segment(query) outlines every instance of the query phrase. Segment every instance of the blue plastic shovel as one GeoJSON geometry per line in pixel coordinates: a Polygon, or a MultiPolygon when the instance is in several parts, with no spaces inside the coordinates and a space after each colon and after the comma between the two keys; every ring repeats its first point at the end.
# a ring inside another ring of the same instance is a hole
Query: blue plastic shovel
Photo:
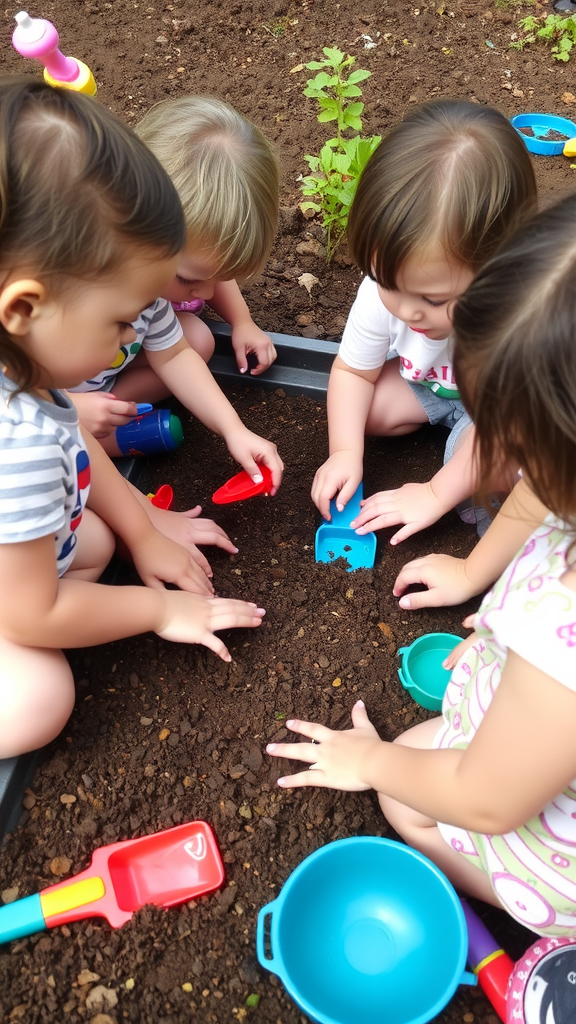
{"type": "Polygon", "coordinates": [[[330,503],[331,522],[324,522],[317,529],[315,539],[315,558],[317,562],[331,562],[341,557],[349,563],[347,571],[353,571],[359,568],[373,568],[375,559],[377,539],[374,532],[360,536],[349,525],[361,512],[360,503],[363,497],[363,486],[362,482],[341,513],[337,508],[334,499],[330,503]]]}

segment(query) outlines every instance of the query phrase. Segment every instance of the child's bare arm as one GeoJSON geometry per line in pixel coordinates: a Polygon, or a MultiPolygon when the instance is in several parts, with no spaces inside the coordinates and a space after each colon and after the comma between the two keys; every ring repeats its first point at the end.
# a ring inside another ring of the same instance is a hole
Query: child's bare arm
{"type": "Polygon", "coordinates": [[[325,519],[330,519],[329,504],[334,497],[339,508],[343,508],[354,493],[362,479],[363,471],[364,438],[367,418],[374,393],[374,384],[380,373],[380,368],[370,371],[360,371],[352,369],[337,355],[330,373],[327,397],[329,444],[330,457],[316,472],[312,487],[312,499],[325,519]]]}
{"type": "Polygon", "coordinates": [[[244,373],[248,368],[247,355],[254,352],[258,361],[257,366],[250,371],[251,375],[259,375],[269,368],[276,358],[277,353],[270,337],[255,324],[236,280],[216,282],[213,297],[209,303],[217,314],[230,324],[232,329],[232,343],[240,372],[244,373]]]}
{"type": "Polygon", "coordinates": [[[425,607],[462,604],[471,598],[482,593],[498,579],[517,552],[549,512],[535,496],[522,477],[508,497],[484,536],[480,539],[468,557],[463,559],[443,554],[432,554],[407,563],[400,572],[394,584],[393,592],[396,597],[400,597],[400,606],[405,609],[415,610],[425,607]],[[409,586],[423,584],[429,589],[406,596],[405,591],[409,586]]]}
{"type": "Polygon", "coordinates": [[[201,357],[182,338],[177,344],[168,349],[160,351],[148,351],[147,356],[149,363],[168,388],[207,428],[223,437],[230,452],[252,478],[260,474],[259,464],[264,463],[271,470],[273,483],[272,494],[276,492],[281,483],[283,464],[273,443],[248,430],[218,385],[201,357]]]}
{"type": "Polygon", "coordinates": [[[352,710],[353,729],[338,733],[318,724],[296,721],[286,723],[291,730],[316,743],[268,744],[267,751],[275,756],[315,763],[313,768],[278,780],[285,787],[314,785],[347,790],[374,789],[438,821],[486,834],[503,834],[525,823],[568,785],[576,774],[576,751],[573,740],[576,723],[576,694],[510,651],[499,686],[473,740],[466,749],[425,750],[379,740],[361,701],[352,710]]]}
{"type": "Polygon", "coordinates": [[[214,631],[234,627],[254,627],[260,624],[264,610],[242,601],[208,598],[197,594],[135,586],[124,587],[106,586],[74,579],[57,579],[53,534],[25,543],[0,545],[0,574],[3,584],[0,593],[0,631],[5,638],[18,645],[42,648],[75,648],[104,643],[150,631],[172,641],[203,644],[228,662],[230,655],[223,641],[214,635],[214,631]]]}

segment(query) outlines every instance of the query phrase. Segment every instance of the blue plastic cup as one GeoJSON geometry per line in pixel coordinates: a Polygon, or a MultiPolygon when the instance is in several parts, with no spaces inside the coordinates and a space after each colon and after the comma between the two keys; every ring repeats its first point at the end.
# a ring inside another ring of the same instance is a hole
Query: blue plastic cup
{"type": "Polygon", "coordinates": [[[327,844],[305,859],[290,875],[276,900],[260,909],[257,926],[257,953],[260,964],[278,976],[294,1001],[313,1022],[330,1024],[424,1024],[436,1016],[450,1000],[460,983],[476,984],[475,976],[465,971],[468,942],[463,908],[449,880],[428,858],[404,844],[377,837],[356,837],[327,844]]]}
{"type": "Polygon", "coordinates": [[[183,439],[183,432],[181,420],[168,409],[158,409],[137,417],[126,424],[116,429],[115,435],[118,446],[123,455],[146,455],[174,451],[178,449],[183,439]]]}
{"type": "Polygon", "coordinates": [[[440,711],[442,707],[443,697],[452,673],[443,667],[443,662],[457,644],[461,642],[462,637],[446,633],[429,633],[417,638],[410,646],[400,648],[398,653],[402,658],[401,665],[398,669],[398,676],[404,688],[409,691],[415,701],[428,710],[440,711]]]}

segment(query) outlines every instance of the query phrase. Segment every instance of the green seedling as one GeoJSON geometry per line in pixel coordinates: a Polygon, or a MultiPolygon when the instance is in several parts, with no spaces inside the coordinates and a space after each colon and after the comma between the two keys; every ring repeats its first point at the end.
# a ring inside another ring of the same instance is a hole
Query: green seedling
{"type": "Polygon", "coordinates": [[[276,721],[283,721],[287,718],[287,714],[281,711],[275,711],[274,713],[274,717],[276,721]]]}
{"type": "Polygon", "coordinates": [[[255,1009],[258,1007],[261,997],[261,995],[257,993],[251,993],[247,998],[245,1004],[247,1007],[255,1009]]]}
{"type": "Polygon", "coordinates": [[[548,14],[545,19],[529,16],[519,21],[519,28],[526,34],[521,38],[511,43],[510,48],[522,50],[528,45],[540,40],[550,47],[553,58],[564,62],[569,61],[573,47],[576,43],[576,17],[571,15],[566,17],[559,14],[548,14]]]}
{"type": "Polygon", "coordinates": [[[329,262],[346,231],[349,212],[360,176],[370,157],[381,141],[381,136],[361,137],[363,103],[358,98],[363,94],[358,84],[371,76],[371,72],[365,69],[349,70],[357,59],[335,48],[324,47],[325,60],[306,63],[306,69],[319,72],[315,77],[307,81],[304,95],[317,100],[321,108],[317,118],[320,123],[336,122],[336,135],[325,142],[318,155],[304,155],[311,172],[301,179],[302,194],[313,198],[300,204],[302,211],[319,213],[327,233],[327,258],[329,262]],[[357,134],[349,137],[344,134],[351,131],[357,134]]]}

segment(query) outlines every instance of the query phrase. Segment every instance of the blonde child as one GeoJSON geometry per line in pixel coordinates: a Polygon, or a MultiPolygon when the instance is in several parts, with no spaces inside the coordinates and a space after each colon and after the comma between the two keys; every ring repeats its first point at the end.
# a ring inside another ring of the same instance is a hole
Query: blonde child
{"type": "Polygon", "coordinates": [[[9,757],[45,744],[62,729],[74,705],[74,680],[61,648],[84,647],[150,631],[170,641],[204,644],[228,662],[230,654],[213,631],[234,626],[259,626],[263,611],[250,603],[206,598],[211,588],[190,552],[154,529],[143,496],[140,503],[96,441],[80,432],[76,410],[65,392],[109,363],[123,343],[129,344],[135,334],[130,324],[172,278],[184,238],[184,226],[179,199],[166,173],[145,146],[92,98],[27,78],[0,79],[0,580],[0,757],[9,757]],[[116,536],[126,545],[145,586],[115,587],[96,583],[114,551],[116,536]],[[176,584],[179,590],[165,590],[164,583],[176,584]]]}
{"type": "Polygon", "coordinates": [[[446,692],[442,714],[407,731],[394,743],[380,741],[361,701],[352,710],[353,729],[342,734],[307,722],[287,722],[290,728],[320,745],[271,744],[268,752],[313,763],[310,770],[278,781],[281,786],[319,785],[348,790],[377,789],[384,814],[406,842],[430,856],[461,890],[504,908],[521,923],[539,934],[576,936],[576,514],[576,309],[574,298],[576,271],[576,195],[572,195],[526,224],[480,272],[454,311],[455,366],[464,401],[474,421],[481,479],[488,480],[503,457],[521,466],[525,491],[522,507],[539,523],[484,600],[475,619],[476,638],[459,659],[446,692]]]}
{"type": "Polygon", "coordinates": [[[206,300],[232,327],[232,342],[241,373],[247,370],[249,353],[255,353],[258,361],[253,374],[263,373],[277,356],[270,338],[253,323],[237,282],[252,276],[260,270],[272,245],[278,214],[278,169],[275,154],[261,131],[220,100],[204,97],[186,97],[162,102],[151,109],[136,130],[170,175],[180,197],[184,211],[187,233],[173,279],[163,290],[162,299],[143,312],[135,326],[137,342],[123,347],[110,367],[73,390],[81,420],[100,440],[109,455],[120,455],[114,430],[136,414],[136,402],[156,402],[172,394],[211,430],[223,436],[232,455],[252,477],[259,476],[258,462],[267,464],[273,473],[274,492],[280,484],[282,466],[274,446],[246,429],[205,366],[214,349],[213,335],[197,314],[206,300]]]}
{"type": "MultiPolygon", "coordinates": [[[[343,509],[363,477],[364,435],[396,436],[415,431],[425,423],[440,424],[449,429],[443,467],[427,483],[412,483],[368,496],[352,525],[359,534],[403,524],[390,540],[394,545],[431,524],[475,492],[477,480],[473,459],[473,427],[460,399],[452,360],[451,317],[452,305],[510,230],[536,207],[536,185],[527,149],[516,131],[499,111],[461,100],[439,99],[418,107],[384,138],[362,175],[350,215],[348,234],[352,256],[365,275],[351,310],[328,384],[329,459],[316,472],[311,496],[326,520],[331,498],[343,509]]],[[[464,519],[476,521],[481,534],[490,522],[488,512],[470,507],[461,510],[464,519]]],[[[494,489],[509,489],[507,481],[494,480],[494,489]]]]}

